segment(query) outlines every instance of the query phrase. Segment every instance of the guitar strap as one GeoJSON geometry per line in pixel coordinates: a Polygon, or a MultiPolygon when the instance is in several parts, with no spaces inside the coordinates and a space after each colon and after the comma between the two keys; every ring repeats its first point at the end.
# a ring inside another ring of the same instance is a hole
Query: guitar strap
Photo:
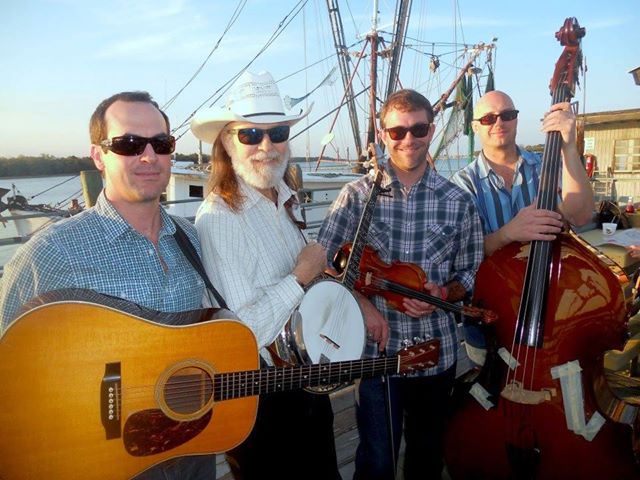
{"type": "Polygon", "coordinates": [[[195,248],[184,231],[172,217],[172,220],[176,228],[174,236],[184,255],[196,271],[202,278],[208,290],[214,297],[219,307],[229,310],[225,300],[212,284],[207,274],[200,258],[195,248]]]}

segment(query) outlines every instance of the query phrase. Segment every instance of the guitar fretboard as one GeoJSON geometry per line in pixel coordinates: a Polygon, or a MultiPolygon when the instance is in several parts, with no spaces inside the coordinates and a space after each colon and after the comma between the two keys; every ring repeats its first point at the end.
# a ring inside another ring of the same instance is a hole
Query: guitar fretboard
{"type": "Polygon", "coordinates": [[[369,378],[399,372],[399,357],[394,357],[365,360],[359,360],[301,366],[297,367],[275,367],[259,370],[234,372],[214,375],[214,400],[219,401],[268,393],[347,382],[360,378],[369,378]]]}

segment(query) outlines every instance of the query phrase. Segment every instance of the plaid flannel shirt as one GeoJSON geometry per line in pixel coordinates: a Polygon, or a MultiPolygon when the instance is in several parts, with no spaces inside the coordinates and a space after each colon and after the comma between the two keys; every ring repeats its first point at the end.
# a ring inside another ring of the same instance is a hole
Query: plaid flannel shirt
{"type": "MultiPolygon", "coordinates": [[[[398,261],[416,264],[424,270],[428,279],[440,286],[457,279],[470,293],[473,286],[476,272],[483,257],[483,240],[481,227],[472,198],[468,194],[428,168],[420,180],[410,188],[404,189],[390,165],[383,175],[382,186],[391,190],[389,194],[378,196],[366,242],[377,250],[382,260],[386,262],[398,261]]],[[[389,322],[390,338],[386,347],[388,355],[397,352],[406,340],[411,341],[415,338],[438,338],[441,342],[441,351],[438,365],[420,374],[433,375],[442,372],[454,364],[457,352],[457,338],[454,314],[437,309],[430,315],[416,319],[390,308],[382,297],[374,296],[372,301],[389,322]]],[[[344,243],[353,241],[363,208],[372,186],[372,178],[367,175],[346,185],[332,206],[319,232],[318,241],[326,247],[329,261],[344,243]]],[[[368,343],[366,355],[370,357],[377,355],[377,347],[368,343]]]]}

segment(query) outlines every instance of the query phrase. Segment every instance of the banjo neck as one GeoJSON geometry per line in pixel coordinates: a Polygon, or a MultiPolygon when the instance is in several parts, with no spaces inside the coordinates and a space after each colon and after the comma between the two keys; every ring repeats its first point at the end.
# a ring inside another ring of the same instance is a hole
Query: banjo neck
{"type": "Polygon", "coordinates": [[[383,154],[379,146],[374,143],[375,154],[372,158],[375,167],[375,175],[372,187],[362,213],[347,262],[342,280],[343,285],[352,292],[360,274],[360,263],[367,238],[377,198],[382,193],[388,192],[388,190],[381,187],[383,175],[383,170],[380,165],[383,154]]]}

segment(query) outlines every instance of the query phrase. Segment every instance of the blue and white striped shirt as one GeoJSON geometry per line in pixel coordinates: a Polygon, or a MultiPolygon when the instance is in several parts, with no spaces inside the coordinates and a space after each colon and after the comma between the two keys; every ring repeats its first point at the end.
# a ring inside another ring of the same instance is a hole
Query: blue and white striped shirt
{"type": "Polygon", "coordinates": [[[482,152],[478,156],[478,158],[465,167],[454,174],[451,181],[473,196],[483,225],[484,235],[495,232],[514,218],[520,209],[530,205],[533,201],[538,191],[541,164],[541,157],[537,154],[518,148],[519,158],[511,191],[505,188],[504,180],[489,165],[482,152]]]}
{"type": "MultiPolygon", "coordinates": [[[[129,225],[102,193],[94,207],[68,219],[57,222],[36,235],[28,242],[19,248],[14,256],[6,265],[0,285],[0,334],[4,331],[25,303],[35,296],[58,289],[75,288],[89,289],[104,294],[118,297],[154,310],[166,312],[179,312],[201,308],[204,289],[204,282],[183,254],[173,236],[175,229],[170,216],[160,207],[162,223],[157,250],[153,243],[129,225]],[[165,272],[161,259],[167,267],[165,272]]],[[[199,253],[200,247],[194,226],[184,219],[175,217],[199,253]]]]}
{"type": "MultiPolygon", "coordinates": [[[[476,271],[483,257],[483,240],[480,223],[473,200],[468,194],[428,168],[421,180],[408,189],[404,189],[390,165],[383,175],[382,186],[391,189],[389,193],[378,197],[367,239],[367,243],[377,250],[382,260],[389,263],[395,260],[416,264],[424,270],[428,280],[440,285],[457,280],[471,293],[476,271]]],[[[405,339],[411,340],[415,337],[440,338],[441,348],[439,364],[423,373],[433,375],[442,372],[454,364],[457,351],[457,339],[454,315],[438,308],[428,316],[414,318],[390,308],[382,297],[374,296],[372,300],[377,308],[389,322],[390,334],[387,350],[389,354],[397,353],[405,339]]],[[[372,187],[372,179],[368,174],[346,185],[332,206],[319,232],[318,241],[326,247],[329,261],[344,243],[353,241],[363,209],[372,187]]],[[[377,355],[376,347],[368,343],[366,355],[370,357],[377,355]]]]}

